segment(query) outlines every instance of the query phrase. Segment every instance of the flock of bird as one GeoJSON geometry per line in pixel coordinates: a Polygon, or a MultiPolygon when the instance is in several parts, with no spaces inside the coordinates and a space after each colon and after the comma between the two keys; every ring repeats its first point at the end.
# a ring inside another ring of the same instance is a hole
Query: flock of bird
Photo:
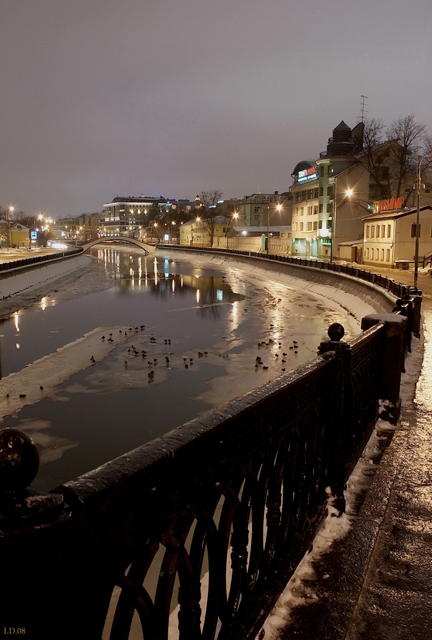
{"type": "MultiPolygon", "coordinates": [[[[152,382],[155,376],[155,368],[159,363],[158,358],[148,359],[147,358],[147,351],[144,349],[139,350],[132,344],[127,350],[128,356],[137,356],[141,355],[141,360],[147,360],[148,369],[152,369],[148,373],[149,382],[152,382]]],[[[281,347],[283,343],[272,338],[258,342],[258,348],[267,347],[281,347]]],[[[261,356],[257,356],[255,362],[255,369],[269,370],[269,366],[264,363],[261,356]]],[[[187,369],[194,364],[194,357],[182,357],[183,367],[187,369]]],[[[289,348],[296,356],[298,353],[299,345],[297,341],[293,340],[289,348]]],[[[285,364],[288,353],[283,351],[281,359],[279,353],[274,354],[275,358],[283,364],[285,364]]],[[[170,367],[170,359],[168,355],[164,355],[166,369],[170,367]]],[[[208,351],[198,351],[198,358],[202,358],[208,355],[208,351]]],[[[145,329],[145,324],[135,328],[135,334],[145,329]]],[[[112,332],[107,339],[103,334],[102,340],[114,341],[112,332]]],[[[149,340],[152,345],[157,343],[157,338],[152,335],[149,340]]],[[[171,339],[167,338],[164,341],[164,345],[171,345],[171,339]]],[[[126,358],[123,365],[127,370],[129,362],[126,358]]],[[[97,362],[93,356],[89,359],[93,363],[97,362]]],[[[131,326],[128,330],[131,334],[134,330],[131,326]]],[[[229,354],[223,354],[221,357],[227,358],[229,354]]],[[[274,328],[274,324],[270,324],[270,330],[274,328]]],[[[282,367],[281,371],[285,372],[286,368],[282,367]]],[[[124,330],[124,336],[129,335],[124,330]]],[[[121,329],[118,333],[122,333],[121,329]]],[[[173,355],[170,351],[169,355],[173,355]]]]}
{"type": "MultiPolygon", "coordinates": [[[[159,358],[147,359],[148,354],[145,349],[138,350],[133,344],[127,349],[128,356],[136,357],[141,355],[142,362],[147,360],[148,370],[148,379],[149,383],[153,381],[155,377],[155,369],[159,363],[159,358]]],[[[265,347],[282,347],[282,342],[272,338],[258,342],[258,349],[265,347]]],[[[265,371],[269,369],[268,365],[264,363],[261,356],[257,356],[255,362],[255,370],[261,369],[265,371]]],[[[182,360],[184,368],[189,369],[194,363],[194,357],[183,357],[182,360]]],[[[278,362],[285,364],[288,353],[284,351],[280,355],[277,351],[274,355],[278,362]]],[[[293,340],[289,348],[297,356],[299,347],[298,342],[293,340]]],[[[139,327],[129,328],[129,332],[137,334],[145,329],[145,325],[140,325],[139,327]]],[[[104,335],[101,336],[101,341],[114,342],[113,333],[109,333],[108,338],[104,335]]],[[[164,356],[166,368],[171,368],[169,355],[174,355],[170,352],[164,356]]],[[[208,356],[208,351],[198,351],[198,358],[202,358],[208,356]]],[[[152,335],[149,340],[152,345],[157,343],[157,338],[152,335]]],[[[171,345],[171,339],[167,338],[163,342],[167,346],[171,345]]],[[[127,337],[128,332],[120,329],[119,333],[127,337]]],[[[93,365],[97,362],[92,354],[90,361],[93,365]]],[[[124,359],[124,366],[126,370],[128,367],[128,360],[124,359]]],[[[18,395],[21,399],[26,397],[26,393],[22,393],[18,395]]],[[[227,353],[220,356],[224,358],[229,357],[227,353]]],[[[274,328],[274,324],[270,324],[270,330],[274,328]]],[[[285,372],[286,368],[282,366],[281,371],[285,372]]],[[[40,388],[41,392],[44,388],[41,384],[40,388]]],[[[6,398],[10,397],[8,392],[6,398]]]]}

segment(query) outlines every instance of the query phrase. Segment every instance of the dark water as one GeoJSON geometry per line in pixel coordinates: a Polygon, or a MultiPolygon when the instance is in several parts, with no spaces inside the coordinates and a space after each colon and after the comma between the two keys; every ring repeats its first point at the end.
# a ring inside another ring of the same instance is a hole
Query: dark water
{"type": "Polygon", "coordinates": [[[331,322],[342,320],[341,316],[312,297],[274,283],[257,285],[248,281],[247,270],[213,269],[165,255],[147,258],[136,251],[103,248],[94,250],[99,261],[73,283],[62,287],[2,323],[0,327],[2,376],[8,375],[99,327],[131,326],[134,330],[126,343],[121,344],[103,361],[70,377],[57,387],[54,395],[22,409],[16,415],[4,417],[2,425],[20,427],[34,437],[42,456],[42,463],[34,487],[47,490],[159,436],[193,418],[202,412],[281,373],[281,366],[271,348],[258,351],[270,365],[265,377],[254,369],[258,341],[273,337],[285,346],[294,336],[303,349],[294,356],[287,346],[287,370],[315,356],[317,343],[326,336],[326,329],[331,322]],[[205,393],[215,381],[222,381],[218,395],[208,398],[205,393]],[[141,357],[141,349],[146,349],[147,357],[141,357]],[[154,370],[154,380],[148,377],[154,370]]]}

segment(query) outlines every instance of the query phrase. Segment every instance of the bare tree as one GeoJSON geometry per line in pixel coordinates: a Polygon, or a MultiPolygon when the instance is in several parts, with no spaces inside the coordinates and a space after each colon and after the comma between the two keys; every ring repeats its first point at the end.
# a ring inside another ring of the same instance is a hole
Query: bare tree
{"type": "Polygon", "coordinates": [[[424,167],[429,166],[432,161],[432,139],[428,133],[425,126],[414,121],[416,116],[412,115],[397,118],[386,130],[382,121],[378,119],[365,119],[363,138],[363,153],[359,156],[358,160],[368,171],[370,175],[370,194],[372,198],[383,199],[405,195],[406,187],[410,185],[414,176],[418,155],[424,155],[424,167]]]}
{"type": "Polygon", "coordinates": [[[200,197],[200,216],[209,234],[210,240],[210,247],[212,247],[215,233],[216,219],[220,214],[217,210],[217,205],[222,195],[220,190],[215,189],[210,191],[201,192],[200,197]]]}
{"type": "Polygon", "coordinates": [[[427,131],[425,125],[416,123],[414,113],[407,116],[401,116],[392,123],[386,132],[387,140],[396,140],[399,144],[394,148],[393,175],[393,180],[395,187],[395,197],[400,196],[403,188],[408,177],[414,176],[417,163],[418,156],[422,154],[423,146],[427,131]]]}

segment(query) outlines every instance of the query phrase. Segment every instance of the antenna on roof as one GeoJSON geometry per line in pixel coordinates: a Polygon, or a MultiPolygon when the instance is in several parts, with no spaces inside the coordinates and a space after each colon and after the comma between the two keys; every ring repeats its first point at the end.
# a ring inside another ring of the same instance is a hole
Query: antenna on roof
{"type": "Polygon", "coordinates": [[[368,112],[365,109],[365,100],[367,100],[369,96],[361,95],[362,102],[361,103],[361,112],[360,121],[363,122],[364,122],[364,114],[368,112]]]}

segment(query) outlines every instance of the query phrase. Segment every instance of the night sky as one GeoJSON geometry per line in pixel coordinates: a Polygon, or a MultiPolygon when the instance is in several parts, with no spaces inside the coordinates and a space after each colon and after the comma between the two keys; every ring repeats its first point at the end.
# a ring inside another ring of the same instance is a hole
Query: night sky
{"type": "Polygon", "coordinates": [[[203,190],[220,189],[224,198],[239,197],[255,192],[288,191],[295,163],[323,152],[334,127],[343,119],[351,128],[359,120],[362,94],[367,96],[365,116],[382,119],[387,126],[399,116],[414,113],[417,120],[432,130],[432,4],[430,0],[337,0],[329,1],[252,0],[1,0],[0,28],[1,138],[0,206],[13,206],[29,214],[44,213],[55,218],[99,210],[116,195],[141,195],[192,199],[203,190]]]}

